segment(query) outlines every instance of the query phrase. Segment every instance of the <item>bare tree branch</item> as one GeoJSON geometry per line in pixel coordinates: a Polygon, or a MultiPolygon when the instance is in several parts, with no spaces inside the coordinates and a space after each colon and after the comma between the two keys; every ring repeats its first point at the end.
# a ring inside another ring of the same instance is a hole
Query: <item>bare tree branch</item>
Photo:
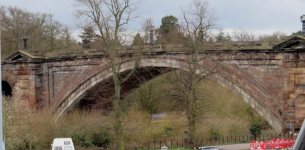
{"type": "Polygon", "coordinates": [[[234,29],[233,32],[233,38],[238,41],[254,41],[255,39],[255,34],[254,36],[253,32],[246,30],[242,28],[237,28],[239,29],[234,29]]]}

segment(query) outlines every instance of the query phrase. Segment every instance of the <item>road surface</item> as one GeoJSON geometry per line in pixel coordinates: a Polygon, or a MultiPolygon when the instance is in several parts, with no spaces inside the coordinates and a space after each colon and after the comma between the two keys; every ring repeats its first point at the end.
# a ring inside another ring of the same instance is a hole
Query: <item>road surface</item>
{"type": "Polygon", "coordinates": [[[245,144],[240,144],[226,145],[218,145],[217,148],[219,148],[221,150],[249,150],[250,148],[250,143],[243,143],[245,144]]]}

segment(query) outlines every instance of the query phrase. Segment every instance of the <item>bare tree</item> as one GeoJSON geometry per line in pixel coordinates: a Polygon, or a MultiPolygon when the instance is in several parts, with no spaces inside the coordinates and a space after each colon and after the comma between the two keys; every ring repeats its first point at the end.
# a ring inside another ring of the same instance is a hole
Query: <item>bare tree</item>
{"type": "MultiPolygon", "coordinates": [[[[3,44],[4,53],[3,57],[6,57],[19,50],[23,49],[22,44],[23,43],[22,36],[27,35],[29,36],[28,45],[28,49],[39,49],[43,51],[47,51],[52,50],[59,48],[65,48],[65,44],[63,44],[61,36],[63,32],[63,24],[53,19],[53,15],[49,14],[41,13],[34,13],[15,7],[8,6],[8,7],[4,6],[0,6],[0,24],[3,28],[3,32],[6,34],[2,34],[3,44]]],[[[77,42],[74,40],[70,40],[75,44],[77,42]]]]}
{"type": "Polygon", "coordinates": [[[14,37],[14,41],[16,42],[16,48],[17,50],[21,49],[20,44],[21,46],[21,40],[22,42],[21,36],[25,34],[29,35],[31,34],[37,29],[41,26],[47,23],[51,20],[52,16],[52,15],[47,14],[43,14],[35,13],[37,14],[27,12],[24,10],[20,9],[16,7],[9,7],[1,6],[0,9],[0,14],[1,26],[5,29],[11,32],[14,37]]]}
{"type": "Polygon", "coordinates": [[[189,131],[188,146],[192,149],[195,143],[196,123],[198,112],[198,101],[200,100],[197,95],[198,91],[196,87],[200,81],[204,79],[210,75],[216,72],[216,66],[213,67],[203,66],[202,62],[208,57],[200,55],[198,54],[203,52],[204,45],[202,44],[205,38],[209,37],[212,29],[216,28],[216,23],[217,19],[213,10],[209,8],[209,4],[208,1],[197,0],[193,0],[187,8],[182,8],[183,19],[183,23],[181,26],[181,31],[184,31],[184,37],[180,40],[189,47],[187,59],[188,63],[188,74],[184,74],[181,79],[181,77],[177,77],[178,81],[182,83],[183,87],[183,91],[179,90],[186,96],[179,96],[186,101],[186,106],[188,122],[189,131]]]}
{"type": "Polygon", "coordinates": [[[48,38],[50,42],[50,46],[51,50],[56,50],[54,49],[58,48],[58,44],[57,39],[60,35],[62,26],[62,24],[57,21],[51,21],[47,26],[47,36],[46,34],[47,40],[48,38]]]}
{"type": "Polygon", "coordinates": [[[143,39],[145,43],[149,43],[150,35],[150,30],[153,25],[153,18],[151,17],[147,17],[149,18],[145,18],[141,21],[142,31],[144,31],[144,35],[143,39]]]}
{"type": "Polygon", "coordinates": [[[120,40],[125,38],[122,36],[123,26],[133,19],[139,17],[135,13],[138,7],[139,0],[81,0],[75,0],[75,5],[80,7],[80,9],[77,9],[75,14],[77,18],[81,20],[86,26],[90,26],[94,27],[98,30],[99,34],[97,34],[98,38],[102,39],[104,45],[106,49],[109,54],[110,67],[113,75],[114,86],[115,90],[114,95],[112,102],[114,114],[114,125],[116,137],[117,146],[119,150],[124,150],[124,146],[123,131],[121,121],[121,117],[122,115],[120,103],[121,91],[121,85],[129,79],[135,71],[139,65],[138,60],[134,60],[134,66],[130,73],[126,76],[122,77],[120,73],[120,66],[117,65],[119,61],[117,58],[117,49],[120,45],[120,40]]]}
{"type": "Polygon", "coordinates": [[[269,35],[262,35],[258,36],[258,41],[281,41],[284,36],[286,36],[286,34],[282,32],[278,31],[274,32],[273,34],[269,35]]]}
{"type": "Polygon", "coordinates": [[[234,29],[233,32],[233,38],[238,41],[254,41],[255,39],[255,34],[254,36],[253,32],[246,30],[242,28],[237,28],[239,29],[234,29]]]}
{"type": "Polygon", "coordinates": [[[64,25],[62,29],[61,39],[63,42],[65,48],[71,48],[72,44],[75,43],[74,39],[72,37],[72,32],[71,27],[67,26],[69,25],[64,25]]]}

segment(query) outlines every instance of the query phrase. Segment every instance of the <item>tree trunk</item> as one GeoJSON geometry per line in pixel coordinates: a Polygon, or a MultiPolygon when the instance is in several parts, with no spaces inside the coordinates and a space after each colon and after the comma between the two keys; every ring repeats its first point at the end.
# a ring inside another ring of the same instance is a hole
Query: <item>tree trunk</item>
{"type": "Polygon", "coordinates": [[[117,144],[117,148],[120,150],[124,150],[124,144],[123,131],[121,123],[121,109],[119,104],[120,100],[120,88],[121,90],[120,82],[117,75],[116,70],[113,70],[113,76],[115,88],[115,94],[113,102],[114,117],[115,121],[114,123],[115,129],[116,138],[117,144]]]}
{"type": "Polygon", "coordinates": [[[191,73],[192,77],[191,85],[189,93],[189,115],[188,113],[189,131],[189,148],[194,148],[195,144],[195,140],[196,136],[195,137],[196,131],[196,126],[195,128],[196,118],[196,98],[195,87],[194,87],[196,83],[195,84],[196,75],[195,66],[197,65],[194,65],[194,69],[191,73]]]}
{"type": "Polygon", "coordinates": [[[191,116],[189,120],[189,148],[194,148],[195,144],[195,137],[196,139],[195,134],[196,133],[195,130],[196,132],[195,125],[195,118],[191,113],[191,116]]]}
{"type": "Polygon", "coordinates": [[[190,84],[191,84],[189,92],[189,114],[188,118],[189,126],[189,148],[194,149],[196,136],[195,137],[196,131],[196,118],[197,114],[196,101],[197,101],[196,96],[196,83],[197,75],[198,77],[196,70],[197,72],[198,59],[197,61],[198,54],[197,47],[195,47],[195,53],[191,55],[191,60],[193,68],[190,69],[191,77],[191,79],[190,84]]]}

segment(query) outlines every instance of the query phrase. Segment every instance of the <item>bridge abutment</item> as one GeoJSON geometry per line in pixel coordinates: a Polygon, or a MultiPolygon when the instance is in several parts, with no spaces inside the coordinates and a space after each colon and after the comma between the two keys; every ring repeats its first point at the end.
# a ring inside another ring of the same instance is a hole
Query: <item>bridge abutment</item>
{"type": "Polygon", "coordinates": [[[31,107],[40,108],[45,104],[43,104],[42,91],[42,85],[43,87],[41,80],[42,75],[41,72],[41,65],[39,64],[29,64],[26,63],[22,64],[7,64],[2,70],[2,80],[7,82],[11,87],[12,92],[12,96],[15,100],[22,101],[26,103],[31,107]]]}

